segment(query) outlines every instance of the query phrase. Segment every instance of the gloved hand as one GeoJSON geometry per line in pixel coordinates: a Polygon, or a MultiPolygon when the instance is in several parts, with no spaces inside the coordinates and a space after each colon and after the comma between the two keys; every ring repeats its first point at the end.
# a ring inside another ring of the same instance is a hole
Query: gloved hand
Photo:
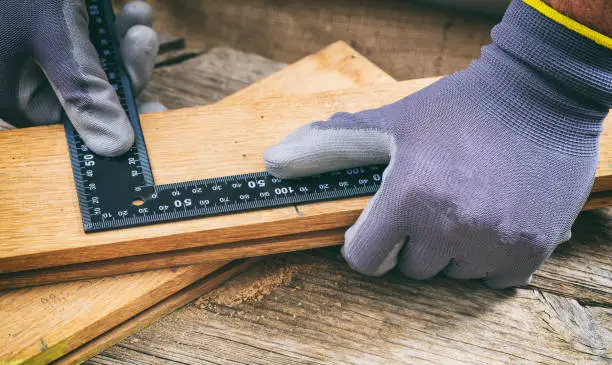
{"type": "MultiPolygon", "coordinates": [[[[0,118],[18,127],[46,124],[60,122],[62,107],[86,143],[95,153],[106,156],[117,156],[127,151],[133,143],[133,130],[113,88],[109,83],[99,63],[98,54],[89,40],[88,17],[84,0],[5,0],[0,3],[0,22],[3,31],[0,37],[0,118]]],[[[150,6],[139,0],[126,5],[116,19],[117,36],[120,37],[121,54],[133,84],[134,91],[137,95],[150,79],[153,67],[153,60],[158,50],[157,34],[151,29],[152,13],[150,6]]]]}
{"type": "Polygon", "coordinates": [[[338,113],[325,122],[317,122],[298,129],[264,153],[265,166],[271,174],[283,178],[293,178],[333,170],[373,164],[389,164],[384,173],[382,184],[357,221],[346,233],[343,254],[353,268],[367,275],[381,275],[396,265],[404,274],[414,279],[425,279],[442,272],[453,278],[470,279],[482,278],[493,289],[525,284],[558,244],[570,238],[571,227],[590,191],[596,170],[598,141],[603,121],[612,103],[612,51],[550,20],[520,1],[515,0],[492,32],[493,44],[483,47],[481,57],[469,67],[393,104],[354,114],[338,113]]]}

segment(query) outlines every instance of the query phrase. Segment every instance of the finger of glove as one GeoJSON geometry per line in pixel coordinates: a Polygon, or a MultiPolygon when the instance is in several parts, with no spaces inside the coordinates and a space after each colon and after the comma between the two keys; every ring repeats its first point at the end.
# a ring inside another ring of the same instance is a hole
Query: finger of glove
{"type": "Polygon", "coordinates": [[[500,267],[504,266],[507,258],[506,249],[506,245],[501,243],[495,244],[497,237],[494,235],[487,235],[483,237],[481,235],[478,240],[469,240],[454,242],[452,245],[457,253],[454,258],[444,270],[444,274],[449,277],[457,279],[480,279],[488,277],[497,273],[500,267]]]}
{"type": "Polygon", "coordinates": [[[92,151],[104,156],[117,156],[127,151],[133,143],[133,130],[113,88],[108,81],[99,63],[97,52],[89,40],[87,16],[83,3],[65,2],[63,9],[56,9],[62,14],[56,14],[56,18],[63,18],[64,22],[48,22],[46,28],[36,40],[34,47],[34,54],[55,92],[67,115],[86,144],[92,151]]]}
{"type": "Polygon", "coordinates": [[[496,260],[496,270],[483,280],[485,285],[493,289],[501,289],[525,285],[531,281],[532,275],[539,267],[552,253],[555,247],[555,244],[546,244],[540,245],[526,240],[521,242],[516,242],[509,246],[507,245],[500,246],[498,257],[496,260]]]}
{"type": "Polygon", "coordinates": [[[39,65],[32,59],[30,59],[24,63],[20,76],[20,85],[18,94],[19,104],[21,111],[29,123],[36,125],[42,125],[60,122],[62,111],[62,107],[53,89],[39,65]]]}
{"type": "Polygon", "coordinates": [[[335,114],[331,119],[325,122],[316,122],[297,129],[277,144],[267,149],[264,153],[264,160],[267,171],[272,175],[283,178],[295,178],[335,170],[373,164],[384,164],[390,161],[393,146],[392,137],[377,125],[376,113],[369,111],[355,114],[343,113],[335,114]]]}
{"type": "Polygon", "coordinates": [[[435,276],[441,272],[449,263],[453,255],[453,247],[440,239],[430,236],[413,235],[404,247],[400,254],[398,267],[404,275],[412,279],[419,280],[424,280],[435,276]]]}
{"type": "Polygon", "coordinates": [[[1,119],[0,120],[0,131],[6,130],[10,130],[15,129],[15,127],[9,123],[1,119]]]}
{"type": "Polygon", "coordinates": [[[154,66],[154,61],[159,49],[157,34],[152,28],[142,25],[135,25],[128,30],[124,37],[120,40],[121,48],[121,55],[132,82],[132,85],[135,96],[139,95],[151,79],[154,66]]]}
{"type": "Polygon", "coordinates": [[[167,109],[164,105],[158,102],[144,102],[146,103],[142,103],[137,106],[139,114],[145,114],[166,111],[167,109]]]}
{"type": "Polygon", "coordinates": [[[477,254],[475,256],[471,256],[468,258],[453,260],[444,269],[444,274],[450,278],[461,279],[481,279],[490,276],[491,273],[495,271],[494,262],[490,261],[490,259],[482,259],[483,255],[477,254]]]}
{"type": "Polygon", "coordinates": [[[393,179],[388,177],[394,174],[392,173],[392,163],[383,174],[383,182],[378,191],[369,202],[354,225],[348,229],[345,235],[345,241],[342,251],[343,256],[351,267],[362,274],[378,276],[390,271],[397,264],[397,257],[406,240],[406,236],[401,227],[402,207],[399,205],[393,179]]]}
{"type": "Polygon", "coordinates": [[[115,20],[117,36],[121,39],[125,36],[129,29],[137,25],[142,25],[151,28],[153,23],[153,12],[150,5],[143,1],[131,1],[125,5],[116,17],[116,22],[115,20]]]}

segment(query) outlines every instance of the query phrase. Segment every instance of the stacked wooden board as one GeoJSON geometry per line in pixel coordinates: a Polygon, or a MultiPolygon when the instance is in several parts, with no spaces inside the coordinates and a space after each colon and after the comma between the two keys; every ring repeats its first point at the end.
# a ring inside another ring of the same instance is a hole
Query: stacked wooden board
{"type": "MultiPolygon", "coordinates": [[[[94,280],[66,283],[2,292],[0,298],[0,364],[41,363],[52,362],[66,364],[79,362],[182,305],[187,303],[250,265],[251,261],[227,264],[227,260],[199,265],[184,266],[180,268],[157,270],[94,280]]],[[[232,98],[243,101],[267,95],[296,94],[306,91],[294,80],[309,77],[308,91],[332,89],[338,87],[360,86],[370,83],[393,82],[391,78],[345,44],[340,42],[332,45],[314,56],[308,57],[268,78],[234,95],[223,102],[230,102],[232,98]]],[[[60,276],[57,280],[66,280],[60,276]]]]}
{"type": "MultiPolygon", "coordinates": [[[[365,205],[367,197],[273,209],[87,234],[83,232],[63,130],[60,125],[5,132],[0,137],[0,177],[4,183],[0,188],[0,273],[17,283],[21,272],[79,264],[121,259],[127,261],[108,261],[104,264],[120,263],[105,271],[96,266],[103,274],[174,266],[182,264],[256,256],[339,243],[338,233],[353,223],[365,205]],[[313,239],[304,239],[305,235],[313,235],[313,239]],[[326,243],[324,237],[332,237],[326,243]]],[[[261,155],[265,149],[299,126],[314,120],[324,119],[338,111],[353,111],[380,106],[397,100],[432,83],[436,79],[424,79],[302,96],[276,96],[258,100],[239,99],[235,102],[224,102],[210,106],[190,108],[147,115],[141,119],[156,182],[160,184],[259,171],[264,169],[261,155]]],[[[612,188],[612,117],[608,117],[601,140],[600,160],[593,192],[606,196],[612,188]]],[[[71,267],[67,271],[77,272],[80,267],[71,267]]]]}

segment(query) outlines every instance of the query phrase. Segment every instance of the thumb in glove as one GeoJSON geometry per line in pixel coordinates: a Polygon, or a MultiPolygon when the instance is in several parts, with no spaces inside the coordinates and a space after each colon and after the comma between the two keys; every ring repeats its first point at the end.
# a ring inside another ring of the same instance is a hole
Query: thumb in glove
{"type": "MultiPolygon", "coordinates": [[[[133,130],[115,92],[100,65],[97,52],[89,40],[88,17],[84,1],[78,0],[29,1],[24,2],[15,0],[4,3],[0,18],[8,36],[0,38],[0,93],[0,100],[4,101],[0,108],[0,117],[17,127],[54,123],[59,121],[63,110],[92,151],[105,156],[117,156],[127,151],[133,143],[133,130]]],[[[120,41],[122,55],[136,91],[140,91],[150,78],[154,57],[157,52],[157,36],[151,28],[151,10],[148,5],[139,2],[127,5],[117,18],[117,27],[122,28],[130,24],[120,41]]]]}

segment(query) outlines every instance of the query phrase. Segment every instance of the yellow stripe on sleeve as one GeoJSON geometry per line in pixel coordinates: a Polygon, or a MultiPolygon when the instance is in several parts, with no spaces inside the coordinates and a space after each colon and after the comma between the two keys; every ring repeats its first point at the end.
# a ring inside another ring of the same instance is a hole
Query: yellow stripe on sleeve
{"type": "Polygon", "coordinates": [[[573,31],[596,42],[597,43],[612,50],[612,38],[598,32],[582,24],[559,12],[541,0],[523,0],[523,2],[530,6],[545,16],[573,31]]]}

